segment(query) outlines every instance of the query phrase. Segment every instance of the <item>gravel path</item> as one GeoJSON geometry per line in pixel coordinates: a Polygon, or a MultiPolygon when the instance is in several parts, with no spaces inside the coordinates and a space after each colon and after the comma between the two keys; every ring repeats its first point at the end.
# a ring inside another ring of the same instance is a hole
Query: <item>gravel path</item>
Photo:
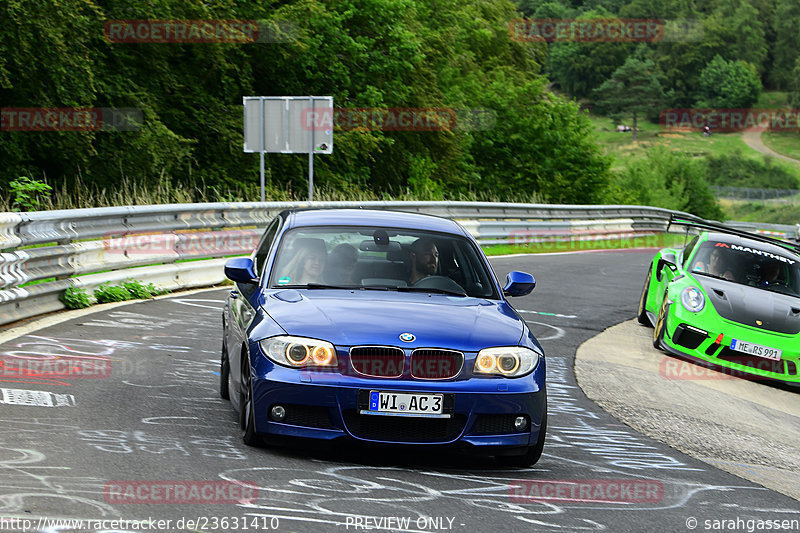
{"type": "Polygon", "coordinates": [[[794,159],[776,152],[771,149],[764,144],[761,138],[761,131],[745,131],[743,134],[743,140],[749,147],[765,155],[766,155],[797,164],[800,164],[800,160],[794,159]]]}

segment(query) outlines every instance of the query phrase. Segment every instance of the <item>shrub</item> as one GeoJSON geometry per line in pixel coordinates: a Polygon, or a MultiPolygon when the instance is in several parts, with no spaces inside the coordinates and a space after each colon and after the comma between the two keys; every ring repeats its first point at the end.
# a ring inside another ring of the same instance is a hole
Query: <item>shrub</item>
{"type": "Polygon", "coordinates": [[[130,291],[124,287],[120,286],[113,286],[106,283],[101,285],[93,292],[98,303],[118,302],[132,299],[130,291]]]}
{"type": "Polygon", "coordinates": [[[13,211],[34,211],[41,207],[42,201],[42,197],[47,195],[52,191],[52,187],[43,182],[31,178],[27,176],[21,176],[10,182],[9,186],[14,196],[13,203],[13,211]]]}
{"type": "Polygon", "coordinates": [[[60,299],[68,309],[77,309],[89,307],[91,304],[89,296],[84,289],[77,287],[70,287],[65,290],[60,299]]]}
{"type": "Polygon", "coordinates": [[[121,282],[120,286],[127,290],[131,298],[136,299],[148,299],[156,295],[161,294],[166,291],[157,288],[151,283],[144,285],[141,281],[132,279],[121,282]]]}
{"type": "Polygon", "coordinates": [[[738,187],[782,189],[798,189],[798,182],[794,175],[783,167],[776,165],[771,158],[765,157],[761,160],[744,157],[739,151],[729,154],[723,154],[716,156],[709,156],[706,160],[707,169],[706,174],[710,184],[738,187]]]}
{"type": "Polygon", "coordinates": [[[607,190],[606,203],[646,205],[688,212],[704,218],[719,220],[723,218],[723,214],[712,193],[706,179],[706,168],[703,163],[684,154],[671,152],[662,147],[656,147],[648,150],[644,158],[634,160],[617,174],[607,190]]]}

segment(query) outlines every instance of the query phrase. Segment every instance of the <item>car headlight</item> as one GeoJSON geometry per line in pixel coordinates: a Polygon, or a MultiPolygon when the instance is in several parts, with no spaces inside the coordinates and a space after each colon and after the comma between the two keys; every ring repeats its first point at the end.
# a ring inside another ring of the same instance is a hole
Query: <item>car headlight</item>
{"type": "Polygon", "coordinates": [[[702,310],[705,304],[705,298],[702,292],[698,288],[691,286],[684,289],[681,294],[681,301],[683,305],[688,311],[696,313],[702,310]]]}
{"type": "Polygon", "coordinates": [[[507,377],[519,377],[527,374],[533,371],[538,364],[539,358],[539,353],[525,347],[515,346],[513,347],[497,347],[484,349],[479,352],[475,361],[474,370],[474,374],[495,375],[499,375],[507,377]]]}
{"type": "Polygon", "coordinates": [[[310,367],[337,367],[338,363],[334,347],[330,342],[307,338],[288,336],[279,336],[261,340],[259,343],[264,353],[269,359],[278,364],[297,368],[310,367]]]}

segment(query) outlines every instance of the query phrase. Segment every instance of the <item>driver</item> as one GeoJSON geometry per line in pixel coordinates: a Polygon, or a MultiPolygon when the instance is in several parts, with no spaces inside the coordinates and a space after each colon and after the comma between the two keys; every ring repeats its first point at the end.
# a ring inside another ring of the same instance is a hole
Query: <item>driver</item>
{"type": "Polygon", "coordinates": [[[438,272],[439,252],[437,247],[432,238],[427,237],[423,237],[413,242],[410,249],[411,274],[410,272],[409,283],[411,285],[428,276],[434,275],[438,272]]]}

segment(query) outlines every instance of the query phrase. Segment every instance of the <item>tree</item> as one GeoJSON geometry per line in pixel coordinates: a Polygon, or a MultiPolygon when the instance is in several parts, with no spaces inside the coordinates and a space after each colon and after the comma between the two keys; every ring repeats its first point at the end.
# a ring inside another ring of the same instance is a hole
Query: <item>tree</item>
{"type": "MultiPolygon", "coordinates": [[[[621,66],[634,49],[633,43],[625,42],[557,42],[550,45],[550,55],[548,61],[548,70],[551,80],[571,96],[575,98],[582,98],[590,96],[592,91],[608,79],[617,68],[621,66]]],[[[584,13],[576,20],[585,20],[598,19],[609,20],[615,18],[603,9],[584,13]]]]}
{"type": "Polygon", "coordinates": [[[800,3],[795,0],[777,0],[775,11],[775,17],[774,22],[776,38],[773,48],[774,60],[772,74],[772,81],[779,88],[786,89],[791,82],[792,71],[800,49],[800,33],[798,29],[800,25],[800,3]]]}
{"type": "Polygon", "coordinates": [[[760,75],[766,70],[766,61],[768,53],[764,24],[760,18],[760,12],[747,0],[722,0],[713,12],[705,21],[705,34],[703,38],[703,44],[707,50],[728,60],[739,60],[747,62],[755,66],[760,75]]]}
{"type": "Polygon", "coordinates": [[[790,84],[789,103],[794,109],[800,108],[800,55],[795,62],[790,84]]]}
{"type": "Polygon", "coordinates": [[[727,61],[718,55],[702,70],[699,81],[697,105],[701,107],[722,108],[731,108],[735,109],[750,107],[758,100],[761,89],[760,79],[754,67],[747,63],[740,61],[727,61]]]}
{"type": "Polygon", "coordinates": [[[652,113],[661,107],[665,100],[665,93],[654,71],[653,61],[632,56],[627,59],[624,64],[613,73],[610,79],[603,83],[593,94],[598,111],[613,114],[631,113],[633,121],[633,140],[636,141],[638,115],[652,113]]]}

